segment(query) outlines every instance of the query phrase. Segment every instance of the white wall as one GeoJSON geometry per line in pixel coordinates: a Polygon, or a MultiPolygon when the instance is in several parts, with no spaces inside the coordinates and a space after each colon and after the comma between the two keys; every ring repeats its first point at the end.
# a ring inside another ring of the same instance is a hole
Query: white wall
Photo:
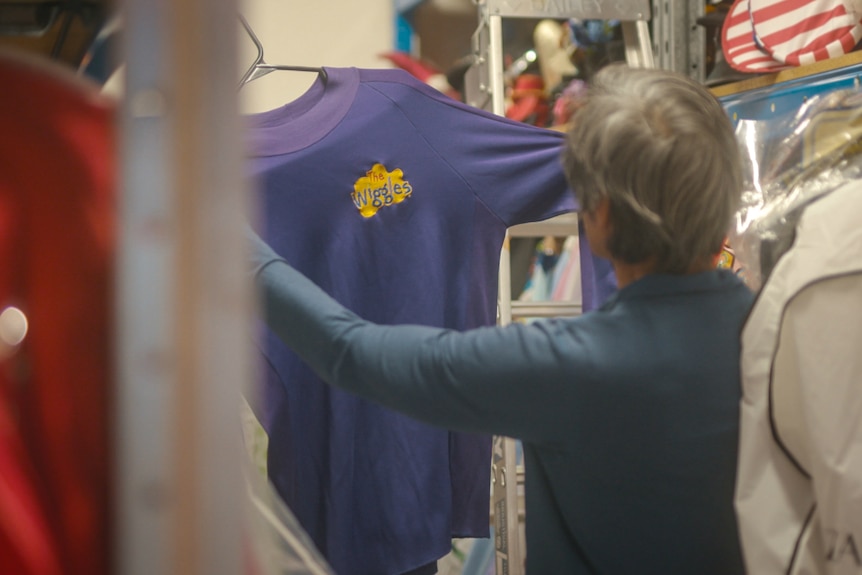
{"type": "MultiPolygon", "coordinates": [[[[368,68],[387,68],[392,66],[378,54],[394,49],[394,15],[393,0],[240,0],[240,9],[264,47],[264,58],[267,63],[308,66],[350,66],[368,68]]],[[[275,108],[298,97],[313,82],[315,75],[303,72],[276,71],[247,84],[240,92],[241,108],[242,112],[259,112],[275,108]]],[[[238,78],[254,59],[256,52],[248,36],[240,28],[239,57],[241,68],[238,78]]]]}

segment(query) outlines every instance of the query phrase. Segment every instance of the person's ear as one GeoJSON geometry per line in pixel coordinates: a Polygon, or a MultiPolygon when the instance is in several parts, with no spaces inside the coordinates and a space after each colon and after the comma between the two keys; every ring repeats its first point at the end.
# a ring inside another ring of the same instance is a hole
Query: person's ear
{"type": "Polygon", "coordinates": [[[593,224],[607,234],[612,230],[612,224],[610,212],[610,202],[608,198],[602,198],[592,211],[591,216],[593,220],[593,224]]]}
{"type": "Polygon", "coordinates": [[[612,234],[612,221],[610,211],[610,202],[607,198],[603,198],[596,204],[594,208],[583,213],[584,223],[584,229],[592,251],[595,255],[610,259],[610,253],[608,248],[608,244],[612,234]]]}

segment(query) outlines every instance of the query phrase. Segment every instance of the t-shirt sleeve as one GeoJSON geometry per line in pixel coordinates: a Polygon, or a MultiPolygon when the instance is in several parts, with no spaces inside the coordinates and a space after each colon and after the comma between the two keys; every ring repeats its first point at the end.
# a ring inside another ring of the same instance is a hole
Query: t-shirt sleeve
{"type": "Polygon", "coordinates": [[[508,226],[531,221],[539,221],[559,214],[577,210],[577,204],[565,178],[561,159],[565,138],[564,133],[511,120],[451,99],[405,73],[400,85],[389,86],[389,94],[431,145],[464,179],[484,204],[508,226]]]}

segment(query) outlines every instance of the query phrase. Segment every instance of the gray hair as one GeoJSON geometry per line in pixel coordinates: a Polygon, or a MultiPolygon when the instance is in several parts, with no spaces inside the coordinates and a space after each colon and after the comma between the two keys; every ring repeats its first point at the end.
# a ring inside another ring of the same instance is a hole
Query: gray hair
{"type": "Polygon", "coordinates": [[[718,101],[703,86],[683,75],[663,70],[633,69],[619,63],[601,69],[593,79],[585,104],[576,114],[567,137],[563,160],[567,178],[583,211],[591,212],[604,197],[609,200],[613,232],[607,248],[613,257],[628,263],[639,263],[656,256],[658,273],[684,273],[691,265],[719,252],[740,199],[742,185],[740,152],[730,120],[718,101]]]}

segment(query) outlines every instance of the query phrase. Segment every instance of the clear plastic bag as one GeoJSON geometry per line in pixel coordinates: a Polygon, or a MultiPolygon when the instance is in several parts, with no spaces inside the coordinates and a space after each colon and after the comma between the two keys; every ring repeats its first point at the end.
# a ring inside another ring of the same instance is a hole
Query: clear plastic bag
{"type": "Polygon", "coordinates": [[[759,290],[780,257],[792,245],[798,220],[807,205],[850,180],[862,178],[862,90],[854,88],[840,90],[809,98],[796,113],[768,120],[742,120],[737,124],[736,135],[742,149],[744,164],[744,193],[730,236],[730,242],[742,268],[740,274],[752,289],[759,290]]]}

